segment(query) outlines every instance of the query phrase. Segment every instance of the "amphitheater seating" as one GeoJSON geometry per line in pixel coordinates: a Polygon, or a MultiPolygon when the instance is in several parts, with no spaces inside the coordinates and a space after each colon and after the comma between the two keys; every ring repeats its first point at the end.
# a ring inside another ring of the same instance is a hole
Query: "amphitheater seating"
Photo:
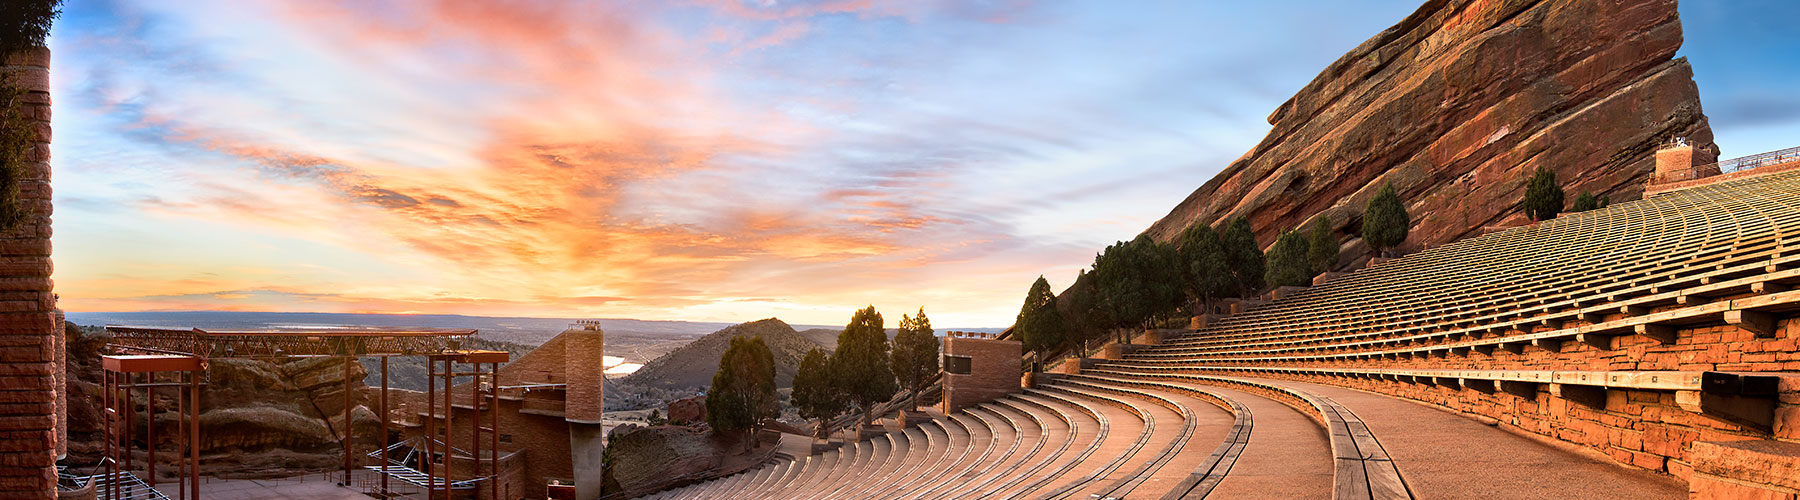
{"type": "MultiPolygon", "coordinates": [[[[1684,449],[1698,439],[1769,439],[1770,416],[1775,388],[1800,387],[1792,380],[1771,378],[1800,372],[1800,331],[1785,319],[1800,308],[1800,170],[1691,188],[1436,247],[1351,274],[1192,330],[1162,335],[1163,343],[1122,351],[1118,359],[1088,361],[1079,374],[1046,376],[1032,389],[812,457],[779,457],[743,474],[665,492],[657,498],[1198,498],[1252,495],[1351,498],[1412,498],[1422,483],[1434,489],[1423,496],[1441,496],[1465,483],[1429,466],[1411,470],[1395,459],[1374,428],[1397,431],[1408,457],[1420,457],[1420,441],[1381,412],[1460,420],[1455,414],[1370,404],[1372,393],[1412,399],[1601,451],[1621,463],[1688,479],[1694,467],[1684,449]]],[[[1627,492],[1645,498],[1678,498],[1680,484],[1583,472],[1562,487],[1627,492]]],[[[1507,470],[1487,473],[1507,481],[1507,470]]]]}

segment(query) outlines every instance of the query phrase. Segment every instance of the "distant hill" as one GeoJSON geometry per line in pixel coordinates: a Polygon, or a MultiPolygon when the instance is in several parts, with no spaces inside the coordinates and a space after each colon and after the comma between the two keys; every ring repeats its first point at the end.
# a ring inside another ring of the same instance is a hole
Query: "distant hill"
{"type": "Polygon", "coordinates": [[[728,327],[700,338],[686,345],[647,363],[635,373],[620,379],[622,383],[657,389],[708,388],[731,338],[739,336],[762,336],[772,352],[776,365],[776,382],[779,387],[790,387],[800,361],[810,349],[823,346],[794,330],[790,325],[774,317],[728,327]]]}
{"type": "Polygon", "coordinates": [[[827,351],[835,351],[837,338],[842,331],[841,329],[821,328],[814,328],[797,332],[802,336],[817,343],[827,351]]]}
{"type": "MultiPolygon", "coordinates": [[[[184,327],[207,329],[261,329],[344,326],[478,328],[479,338],[535,346],[555,336],[576,320],[572,318],[492,317],[459,315],[257,312],[219,311],[159,311],[155,312],[67,312],[67,320],[80,325],[101,326],[111,324],[143,326],[184,327]]],[[[730,323],[637,320],[633,319],[599,319],[600,325],[608,333],[608,345],[630,345],[661,340],[690,338],[726,327],[730,323]]]]}

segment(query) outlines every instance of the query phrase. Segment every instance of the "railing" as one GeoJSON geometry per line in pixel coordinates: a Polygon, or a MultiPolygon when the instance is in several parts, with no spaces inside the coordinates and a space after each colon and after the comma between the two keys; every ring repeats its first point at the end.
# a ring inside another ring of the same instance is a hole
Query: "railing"
{"type": "Polygon", "coordinates": [[[1800,162],[1800,146],[1720,161],[1715,163],[1699,165],[1679,171],[1653,177],[1652,183],[1660,184],[1685,181],[1748,170],[1762,167],[1800,162]]]}
{"type": "Polygon", "coordinates": [[[1721,161],[1716,164],[1720,173],[1727,173],[1767,166],[1800,161],[1800,146],[1785,149],[1721,161]]]}

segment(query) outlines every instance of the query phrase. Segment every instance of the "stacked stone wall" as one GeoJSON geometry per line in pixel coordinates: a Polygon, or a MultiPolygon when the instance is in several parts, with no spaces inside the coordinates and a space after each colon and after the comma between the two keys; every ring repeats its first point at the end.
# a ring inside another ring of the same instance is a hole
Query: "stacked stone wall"
{"type": "Polygon", "coordinates": [[[56,351],[62,327],[56,320],[56,301],[51,282],[51,200],[49,155],[51,106],[49,90],[49,50],[38,47],[5,56],[4,67],[12,82],[28,90],[19,108],[36,123],[35,144],[21,182],[18,200],[29,215],[20,226],[0,234],[0,498],[55,498],[56,464],[59,441],[57,427],[56,351]]]}
{"type": "MultiPolygon", "coordinates": [[[[1207,370],[1197,374],[1258,376],[1337,385],[1415,400],[1460,413],[1492,420],[1495,425],[1579,445],[1626,465],[1668,473],[1689,482],[1693,480],[1695,443],[1758,440],[1800,443],[1800,376],[1781,376],[1772,428],[1765,431],[1685,409],[1674,391],[1609,389],[1603,402],[1585,403],[1559,397],[1546,389],[1512,392],[1497,389],[1490,393],[1456,385],[1392,379],[1252,371],[1226,372],[1207,370]]],[[[1300,366],[1316,368],[1461,369],[1602,371],[1613,370],[1658,370],[1771,372],[1800,370],[1800,355],[1793,348],[1800,335],[1800,319],[1781,320],[1774,338],[1759,338],[1734,326],[1711,326],[1678,330],[1678,342],[1668,345],[1638,336],[1617,337],[1615,348],[1607,351],[1571,340],[1558,353],[1528,345],[1521,354],[1496,349],[1492,356],[1477,354],[1366,360],[1325,363],[1242,363],[1244,367],[1300,366]]],[[[1209,366],[1234,366],[1208,361],[1209,366]]]]}

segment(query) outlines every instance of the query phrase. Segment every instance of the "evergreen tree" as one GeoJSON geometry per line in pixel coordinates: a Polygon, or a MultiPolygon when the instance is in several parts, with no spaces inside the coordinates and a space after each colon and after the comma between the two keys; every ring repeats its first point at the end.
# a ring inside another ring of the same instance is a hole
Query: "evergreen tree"
{"type": "Polygon", "coordinates": [[[1131,242],[1117,242],[1096,258],[1094,267],[1101,301],[1105,302],[1108,315],[1107,326],[1113,328],[1142,326],[1179,307],[1183,294],[1178,257],[1173,246],[1154,241],[1146,234],[1141,234],[1131,242]]]}
{"type": "Polygon", "coordinates": [[[1557,182],[1555,173],[1546,167],[1540,165],[1528,181],[1522,205],[1527,215],[1535,221],[1541,221],[1553,219],[1564,209],[1564,194],[1557,182]]]}
{"type": "Polygon", "coordinates": [[[1141,258],[1139,262],[1143,285],[1146,289],[1144,309],[1147,321],[1159,322],[1180,311],[1187,288],[1182,279],[1181,258],[1175,244],[1155,241],[1146,234],[1142,234],[1132,242],[1138,247],[1141,258]]]}
{"type": "Polygon", "coordinates": [[[1074,334],[1067,340],[1074,342],[1095,337],[1107,327],[1108,315],[1105,309],[1105,304],[1100,300],[1098,286],[1098,276],[1091,270],[1081,270],[1072,286],[1058,302],[1058,308],[1065,308],[1074,334]]]}
{"type": "Polygon", "coordinates": [[[1310,266],[1311,275],[1315,276],[1330,271],[1335,265],[1338,258],[1339,244],[1329,228],[1329,217],[1321,216],[1316,220],[1308,237],[1308,247],[1307,260],[1310,266]]]}
{"type": "Polygon", "coordinates": [[[1188,286],[1187,293],[1190,298],[1200,303],[1205,310],[1210,311],[1213,299],[1230,296],[1237,292],[1236,280],[1226,260],[1224,246],[1218,234],[1206,223],[1196,223],[1188,228],[1183,234],[1179,251],[1183,263],[1184,279],[1188,286]]]}
{"type": "Polygon", "coordinates": [[[1386,250],[1399,245],[1405,241],[1410,228],[1410,218],[1393,185],[1388,183],[1370,200],[1363,214],[1362,236],[1365,243],[1379,254],[1385,254],[1386,250]]]}
{"type": "Polygon", "coordinates": [[[1569,211],[1573,213],[1594,210],[1603,207],[1600,198],[1595,197],[1592,193],[1583,190],[1576,198],[1569,211]]]}
{"type": "Polygon", "coordinates": [[[1129,244],[1121,241],[1107,247],[1096,257],[1092,267],[1095,280],[1095,300],[1098,304],[1097,326],[1107,329],[1119,328],[1133,321],[1136,315],[1135,306],[1143,301],[1139,296],[1142,292],[1133,276],[1129,244]]]}
{"type": "Polygon", "coordinates": [[[731,337],[730,344],[722,357],[707,396],[707,423],[717,432],[728,434],[746,433],[753,440],[765,419],[776,418],[779,410],[774,378],[775,368],[772,353],[760,336],[747,337],[731,337]]]}
{"type": "Polygon", "coordinates": [[[882,316],[872,305],[854,313],[850,322],[839,335],[836,350],[831,357],[835,378],[850,402],[861,411],[863,424],[872,423],[874,406],[892,398],[898,390],[897,382],[889,363],[889,349],[882,316]]]}
{"type": "Polygon", "coordinates": [[[929,320],[921,306],[917,316],[907,316],[903,314],[891,353],[891,366],[901,385],[912,392],[910,399],[911,408],[916,410],[919,394],[930,380],[940,369],[939,363],[940,347],[929,320]]]}
{"type": "Polygon", "coordinates": [[[1057,297],[1044,277],[1040,276],[1032,285],[1014,325],[1015,336],[1022,342],[1025,349],[1042,354],[1056,349],[1064,343],[1068,330],[1058,309],[1057,297]]]}
{"type": "Polygon", "coordinates": [[[1221,238],[1225,253],[1225,260],[1235,279],[1238,297],[1253,297],[1265,287],[1265,262],[1263,253],[1250,226],[1248,218],[1240,215],[1229,222],[1221,238]]]}
{"type": "Polygon", "coordinates": [[[1309,249],[1307,240],[1297,232],[1292,230],[1282,232],[1268,254],[1267,271],[1267,282],[1274,286],[1305,286],[1310,284],[1311,266],[1308,260],[1309,249]]]}
{"type": "Polygon", "coordinates": [[[832,366],[829,354],[822,349],[814,347],[803,357],[793,382],[791,398],[801,417],[807,419],[817,421],[815,435],[823,434],[826,422],[844,413],[848,406],[847,398],[837,384],[832,372],[832,366]]]}

